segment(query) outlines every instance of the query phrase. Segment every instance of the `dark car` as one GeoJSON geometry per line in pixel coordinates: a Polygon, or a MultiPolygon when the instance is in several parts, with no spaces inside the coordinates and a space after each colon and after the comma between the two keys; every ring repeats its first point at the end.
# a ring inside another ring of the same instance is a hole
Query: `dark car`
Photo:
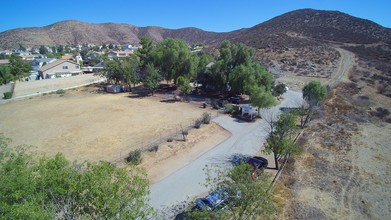
{"type": "Polygon", "coordinates": [[[256,156],[252,156],[236,154],[231,158],[231,162],[232,164],[237,166],[241,164],[246,163],[252,166],[253,168],[253,170],[251,172],[251,176],[255,178],[256,178],[262,173],[263,169],[267,168],[268,164],[268,160],[262,157],[256,156]]]}
{"type": "Polygon", "coordinates": [[[230,97],[229,100],[231,103],[236,104],[240,104],[241,102],[242,101],[240,97],[236,96],[234,97],[230,97]]]}

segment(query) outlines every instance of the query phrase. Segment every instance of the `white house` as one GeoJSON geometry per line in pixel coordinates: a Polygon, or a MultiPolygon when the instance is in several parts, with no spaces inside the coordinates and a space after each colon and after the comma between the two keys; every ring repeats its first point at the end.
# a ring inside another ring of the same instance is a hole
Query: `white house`
{"type": "Polygon", "coordinates": [[[38,73],[40,78],[45,79],[52,78],[67,77],[81,74],[82,72],[80,68],[80,65],[76,63],[69,60],[58,60],[39,68],[38,73]]]}

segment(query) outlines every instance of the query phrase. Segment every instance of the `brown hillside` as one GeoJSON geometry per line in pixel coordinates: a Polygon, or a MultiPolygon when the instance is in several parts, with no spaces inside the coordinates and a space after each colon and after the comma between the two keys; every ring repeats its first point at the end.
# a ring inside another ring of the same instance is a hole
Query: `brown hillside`
{"type": "Polygon", "coordinates": [[[210,42],[221,37],[219,33],[208,32],[195,28],[171,29],[167,29],[159,27],[138,27],[127,24],[117,24],[111,23],[95,24],[72,20],[64,21],[43,27],[33,28],[23,28],[10,30],[0,33],[0,48],[5,49],[12,49],[17,47],[21,44],[28,47],[43,45],[75,45],[87,43],[97,44],[110,43],[120,44],[121,43],[127,43],[138,44],[140,38],[144,36],[150,37],[154,41],[160,41],[165,38],[169,37],[174,38],[180,38],[189,43],[203,43],[210,42]]]}

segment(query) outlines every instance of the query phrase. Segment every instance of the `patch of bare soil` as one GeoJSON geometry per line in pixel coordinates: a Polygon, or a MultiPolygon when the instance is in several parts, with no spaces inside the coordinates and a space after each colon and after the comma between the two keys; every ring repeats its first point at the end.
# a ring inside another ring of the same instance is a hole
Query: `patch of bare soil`
{"type": "Polygon", "coordinates": [[[314,119],[306,130],[300,142],[303,148],[302,154],[295,157],[294,162],[289,164],[277,188],[277,200],[283,210],[280,214],[280,219],[388,219],[391,213],[391,150],[390,146],[391,140],[391,124],[385,122],[384,118],[380,118],[372,114],[372,109],[380,104],[387,108],[391,108],[390,101],[379,103],[373,97],[379,97],[364,90],[360,90],[355,83],[343,83],[332,91],[324,108],[317,111],[314,119]]]}
{"type": "Polygon", "coordinates": [[[0,125],[0,132],[12,139],[15,145],[23,144],[34,145],[37,152],[51,156],[59,152],[63,153],[68,159],[81,161],[88,160],[94,161],[103,160],[113,161],[122,159],[132,150],[139,148],[148,148],[148,144],[163,138],[168,134],[189,126],[194,125],[194,120],[201,117],[204,111],[212,112],[210,109],[201,109],[199,104],[176,102],[161,102],[164,97],[145,97],[126,93],[118,94],[96,93],[96,87],[84,87],[79,89],[66,91],[65,95],[52,94],[0,105],[0,113],[2,117],[0,125]]]}
{"type": "Polygon", "coordinates": [[[185,141],[181,140],[176,140],[172,142],[167,142],[161,145],[156,152],[144,152],[142,164],[140,166],[146,170],[150,181],[152,183],[156,182],[188,164],[226,139],[230,136],[231,133],[214,123],[208,125],[204,125],[199,129],[191,129],[185,141]]]}

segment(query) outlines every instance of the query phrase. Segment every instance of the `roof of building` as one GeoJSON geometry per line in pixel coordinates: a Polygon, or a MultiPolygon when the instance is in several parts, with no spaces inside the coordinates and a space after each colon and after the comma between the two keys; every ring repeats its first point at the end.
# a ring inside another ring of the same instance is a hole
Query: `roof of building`
{"type": "Polygon", "coordinates": [[[65,60],[59,59],[61,60],[57,60],[44,66],[40,68],[39,67],[39,71],[45,71],[54,67],[62,64],[66,62],[72,63],[73,64],[78,65],[78,64],[69,60],[65,60]]]}
{"type": "Polygon", "coordinates": [[[9,62],[9,60],[7,59],[1,59],[0,61],[0,65],[3,64],[8,64],[9,62]]]}

